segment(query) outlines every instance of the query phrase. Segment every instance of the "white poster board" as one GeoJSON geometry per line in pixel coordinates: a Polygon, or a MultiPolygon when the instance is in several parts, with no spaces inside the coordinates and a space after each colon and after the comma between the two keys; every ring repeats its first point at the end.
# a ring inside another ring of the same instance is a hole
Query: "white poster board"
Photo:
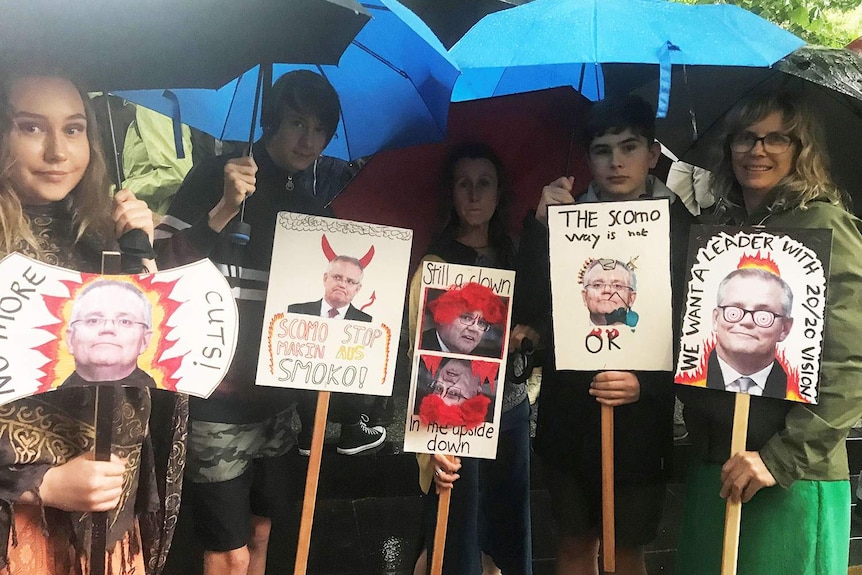
{"type": "Polygon", "coordinates": [[[405,429],[404,451],[420,453],[435,453],[491,459],[495,459],[502,402],[515,273],[511,271],[435,262],[421,262],[421,295],[413,355],[412,374],[405,429]]]}
{"type": "Polygon", "coordinates": [[[114,383],[118,385],[151,387],[208,397],[226,374],[235,350],[238,330],[238,313],[229,285],[209,259],[153,274],[129,275],[101,275],[78,272],[42,263],[14,252],[0,262],[0,404],[65,386],[114,383]],[[92,377],[91,373],[122,373],[127,364],[134,372],[116,377],[92,377]]]}
{"type": "Polygon", "coordinates": [[[743,393],[813,404],[817,403],[831,241],[831,230],[730,229],[717,226],[693,226],[691,232],[687,292],[675,381],[679,384],[743,393]],[[750,378],[742,388],[739,382],[741,377],[750,378]]]}
{"type": "Polygon", "coordinates": [[[664,199],[594,203],[548,207],[550,266],[556,365],[558,369],[595,370],[672,370],[672,326],[670,266],[670,226],[669,203],[664,199]]]}
{"type": "Polygon", "coordinates": [[[391,395],[403,310],[406,280],[413,231],[399,228],[280,211],[277,222],[257,373],[257,385],[312,390],[386,396],[391,395]],[[329,318],[328,309],[340,308],[338,315],[329,318]]]}

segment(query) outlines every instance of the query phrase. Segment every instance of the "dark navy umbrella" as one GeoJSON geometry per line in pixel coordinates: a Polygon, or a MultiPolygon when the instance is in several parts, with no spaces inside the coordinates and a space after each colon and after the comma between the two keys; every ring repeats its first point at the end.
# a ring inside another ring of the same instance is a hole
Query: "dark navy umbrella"
{"type": "MultiPolygon", "coordinates": [[[[451,93],[458,71],[440,42],[429,28],[412,12],[394,0],[367,0],[361,5],[373,18],[350,43],[337,65],[273,64],[271,78],[276,79],[286,72],[297,69],[308,69],[324,75],[338,92],[342,106],[342,116],[334,138],[323,154],[349,160],[372,154],[380,150],[443,140],[451,93]]],[[[121,97],[176,118],[177,103],[182,122],[224,140],[247,140],[253,124],[259,69],[255,67],[217,90],[175,89],[166,96],[163,90],[116,92],[121,97]]],[[[260,136],[260,126],[255,126],[254,137],[260,136]]]]}
{"type": "Polygon", "coordinates": [[[259,62],[283,61],[313,63],[335,63],[351,40],[367,21],[368,16],[354,0],[45,0],[4,2],[0,22],[0,68],[42,62],[71,74],[92,90],[179,87],[218,87],[259,62]]]}

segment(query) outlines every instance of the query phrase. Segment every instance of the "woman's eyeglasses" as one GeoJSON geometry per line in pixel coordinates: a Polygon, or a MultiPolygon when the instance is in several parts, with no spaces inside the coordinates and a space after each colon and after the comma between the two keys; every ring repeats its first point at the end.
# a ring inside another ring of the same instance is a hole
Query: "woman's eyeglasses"
{"type": "Polygon", "coordinates": [[[732,135],[730,141],[730,148],[732,152],[739,153],[749,153],[759,141],[762,145],[765,152],[773,154],[782,154],[788,150],[794,140],[791,136],[777,132],[772,132],[760,137],[753,133],[748,131],[736,133],[732,135]]]}

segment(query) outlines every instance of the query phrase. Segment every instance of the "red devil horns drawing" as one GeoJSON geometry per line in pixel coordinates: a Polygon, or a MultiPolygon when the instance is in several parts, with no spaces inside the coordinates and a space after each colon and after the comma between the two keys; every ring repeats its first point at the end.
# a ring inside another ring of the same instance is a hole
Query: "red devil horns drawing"
{"type": "MultiPolygon", "coordinates": [[[[324,233],[321,242],[322,250],[327,260],[331,262],[338,256],[331,246],[324,233]]],[[[374,255],[374,246],[372,245],[364,256],[358,260],[363,271],[370,263],[374,255]]]]}

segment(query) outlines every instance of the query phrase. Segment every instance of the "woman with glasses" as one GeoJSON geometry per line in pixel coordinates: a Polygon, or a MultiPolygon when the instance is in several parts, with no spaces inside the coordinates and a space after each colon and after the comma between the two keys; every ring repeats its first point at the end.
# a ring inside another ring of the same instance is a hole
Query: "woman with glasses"
{"type": "MultiPolygon", "coordinates": [[[[144,387],[118,387],[115,393],[114,419],[110,461],[94,461],[95,387],[88,385],[57,389],[0,406],[0,567],[2,573],[53,575],[90,572],[91,512],[108,512],[106,561],[109,573],[157,573],[163,568],[177,516],[184,455],[186,398],[175,393],[163,398],[163,405],[144,387]],[[161,471],[157,479],[153,445],[165,446],[169,452],[158,464],[161,471]],[[162,405],[166,408],[165,419],[153,420],[162,405]]],[[[116,238],[132,229],[142,229],[152,242],[153,226],[151,210],[126,189],[112,196],[97,127],[85,94],[56,70],[26,70],[0,76],[0,257],[16,251],[40,261],[90,273],[99,273],[101,250],[116,249],[116,238]]],[[[80,335],[98,325],[84,315],[74,318],[70,334],[74,347],[86,346],[80,335]]],[[[110,331],[122,330],[140,339],[145,326],[125,325],[118,309],[110,331]]],[[[106,381],[113,379],[100,374],[93,377],[106,381]]]]}
{"type": "MultiPolygon", "coordinates": [[[[474,575],[504,573],[531,575],[532,569],[529,494],[529,406],[525,384],[505,380],[497,456],[495,460],[456,458],[451,461],[444,456],[419,454],[420,486],[425,495],[425,549],[432,550],[438,495],[442,489],[452,489],[443,570],[446,575],[474,575]]],[[[441,184],[445,205],[445,225],[423,260],[508,269],[514,269],[515,248],[506,228],[507,189],[500,160],[489,146],[481,143],[467,143],[452,148],[447,155],[441,184]]],[[[425,331],[420,338],[420,348],[458,353],[500,357],[502,346],[480,347],[483,338],[506,318],[499,298],[482,286],[469,284],[458,290],[449,290],[428,305],[438,329],[425,331]]],[[[414,337],[420,298],[421,278],[418,272],[411,284],[409,307],[410,335],[414,337]]],[[[517,325],[510,330],[510,350],[517,349],[525,336],[537,341],[536,333],[526,326],[517,325]]],[[[423,549],[415,573],[427,573],[430,566],[423,549]]]]}
{"type": "MultiPolygon", "coordinates": [[[[738,574],[846,575],[850,524],[850,490],[845,439],[850,428],[862,415],[862,360],[857,349],[862,336],[862,324],[859,320],[859,295],[862,291],[862,223],[852,215],[829,175],[824,139],[812,111],[798,97],[784,93],[766,93],[739,102],[726,117],[723,157],[712,178],[718,202],[716,216],[722,224],[741,226],[759,225],[768,228],[831,228],[832,248],[829,274],[818,405],[812,405],[752,396],[746,450],[729,457],[735,395],[714,390],[681,388],[695,459],[689,478],[676,569],[679,574],[697,573],[707,575],[719,573],[726,500],[743,501],[738,574]]],[[[751,312],[752,322],[775,329],[786,323],[777,307],[771,317],[751,312]]],[[[722,317],[726,322],[741,321],[748,310],[724,306],[722,317]]]]}

